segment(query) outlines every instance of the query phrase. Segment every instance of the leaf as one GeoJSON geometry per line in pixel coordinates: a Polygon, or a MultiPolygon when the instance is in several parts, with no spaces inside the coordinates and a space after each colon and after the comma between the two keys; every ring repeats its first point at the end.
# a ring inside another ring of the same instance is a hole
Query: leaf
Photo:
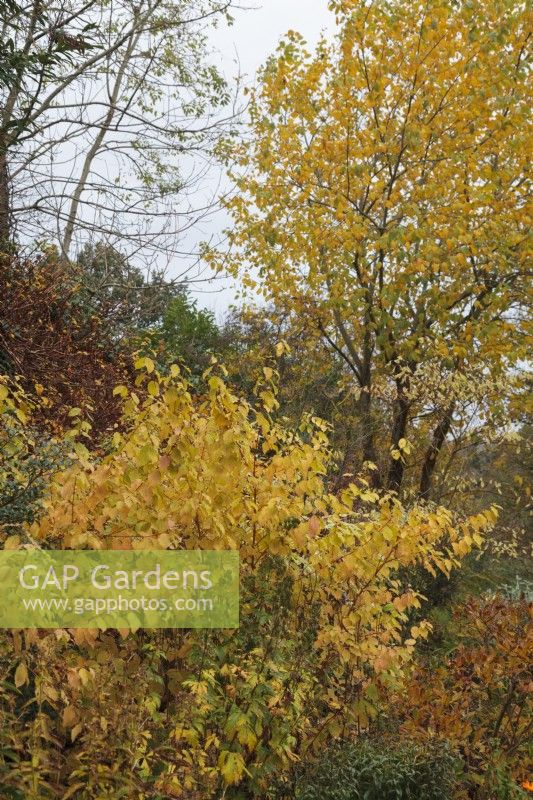
{"type": "Polygon", "coordinates": [[[76,709],[72,705],[68,705],[63,709],[62,720],[63,727],[70,728],[76,724],[78,717],[76,709]]]}
{"type": "Polygon", "coordinates": [[[61,800],[68,800],[79,790],[83,789],[87,785],[83,782],[79,782],[69,787],[69,789],[62,795],[61,800]]]}
{"type": "Polygon", "coordinates": [[[18,550],[21,544],[21,540],[18,535],[14,535],[8,537],[5,541],[4,546],[4,550],[18,550]]]}
{"type": "Polygon", "coordinates": [[[401,438],[398,443],[398,448],[408,454],[412,453],[411,452],[411,447],[409,443],[406,438],[401,438]]]}
{"type": "Polygon", "coordinates": [[[145,466],[156,459],[156,451],[151,445],[147,444],[140,449],[138,456],[138,462],[140,466],[145,466]]]}
{"type": "Polygon", "coordinates": [[[27,414],[25,412],[20,406],[15,409],[15,413],[20,422],[24,424],[26,424],[28,420],[27,414]]]}
{"type": "Polygon", "coordinates": [[[279,407],[279,404],[274,395],[271,391],[263,391],[258,394],[262,400],[267,411],[271,411],[274,409],[279,407]]]}
{"type": "Polygon", "coordinates": [[[144,368],[149,375],[155,370],[155,365],[152,359],[148,357],[141,357],[135,361],[134,365],[136,370],[140,370],[144,368]]]}
{"type": "Polygon", "coordinates": [[[246,747],[250,752],[254,750],[257,744],[258,740],[257,736],[254,732],[249,726],[245,724],[238,729],[237,736],[239,743],[246,747]]]}
{"type": "Polygon", "coordinates": [[[171,464],[171,460],[169,456],[165,454],[161,456],[158,462],[158,465],[161,470],[167,470],[171,464]]]}
{"type": "Polygon", "coordinates": [[[221,750],[218,760],[218,766],[226,784],[231,785],[239,783],[243,776],[245,771],[245,763],[241,754],[239,753],[221,750]]]}
{"type": "Polygon", "coordinates": [[[73,743],[80,733],[83,727],[81,723],[79,723],[72,728],[71,735],[71,740],[73,743]]]}
{"type": "Polygon", "coordinates": [[[90,680],[91,676],[88,670],[84,668],[80,668],[78,672],[80,678],[83,686],[86,686],[90,680]]]}
{"type": "Polygon", "coordinates": [[[27,666],[24,662],[20,662],[16,670],[14,678],[15,686],[19,688],[27,683],[29,678],[27,666]]]}

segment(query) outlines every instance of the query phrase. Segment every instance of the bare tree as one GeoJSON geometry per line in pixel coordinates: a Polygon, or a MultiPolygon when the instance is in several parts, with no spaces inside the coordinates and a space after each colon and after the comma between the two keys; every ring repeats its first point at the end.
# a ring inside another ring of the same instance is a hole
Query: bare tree
{"type": "Polygon", "coordinates": [[[214,144],[234,123],[234,108],[227,85],[213,64],[209,63],[206,29],[230,13],[232,0],[53,0],[45,5],[41,0],[2,3],[0,7],[2,38],[12,53],[7,80],[0,82],[0,242],[16,241],[21,245],[40,240],[57,242],[64,257],[89,240],[100,239],[147,258],[163,253],[178,255],[186,232],[212,208],[213,198],[206,189],[214,144]]]}

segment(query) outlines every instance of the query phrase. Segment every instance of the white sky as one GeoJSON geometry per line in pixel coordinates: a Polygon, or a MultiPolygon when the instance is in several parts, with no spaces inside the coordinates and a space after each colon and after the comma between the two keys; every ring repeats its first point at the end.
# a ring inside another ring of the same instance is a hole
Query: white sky
{"type": "Polygon", "coordinates": [[[230,66],[236,51],[239,58],[242,73],[252,79],[256,71],[275,50],[280,39],[288,30],[295,30],[302,34],[310,44],[316,42],[322,30],[332,28],[332,16],[327,9],[328,0],[248,0],[247,5],[254,6],[252,10],[234,12],[235,21],[232,27],[225,26],[214,32],[212,39],[214,46],[219,50],[230,66]]]}
{"type": "MultiPolygon", "coordinates": [[[[234,11],[234,24],[230,27],[225,25],[214,31],[211,36],[213,46],[220,54],[224,74],[230,80],[240,72],[248,85],[254,82],[257,70],[275,50],[280,39],[288,30],[295,30],[302,34],[311,47],[317,41],[322,31],[333,30],[333,17],[327,9],[328,0],[244,0],[243,5],[255,6],[252,10],[234,11]]],[[[217,319],[221,320],[234,297],[234,293],[229,286],[222,291],[215,292],[211,285],[202,284],[200,291],[191,292],[198,300],[199,305],[215,312],[217,319]]],[[[212,233],[216,236],[225,226],[227,219],[220,213],[212,222],[212,233]]],[[[198,238],[202,239],[202,234],[198,233],[198,238]]]]}

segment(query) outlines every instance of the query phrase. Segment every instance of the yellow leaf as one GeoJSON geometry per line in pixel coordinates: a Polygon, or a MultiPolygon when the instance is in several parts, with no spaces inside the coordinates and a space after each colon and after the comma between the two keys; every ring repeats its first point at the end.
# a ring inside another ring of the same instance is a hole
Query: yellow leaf
{"type": "Polygon", "coordinates": [[[135,369],[140,370],[145,368],[148,374],[152,373],[155,369],[155,365],[152,359],[148,357],[141,357],[134,362],[135,369]]]}
{"type": "Polygon", "coordinates": [[[76,710],[73,706],[69,705],[64,708],[62,716],[62,722],[64,727],[69,728],[73,727],[76,723],[78,718],[76,710]]]}
{"type": "Polygon", "coordinates": [[[23,409],[19,407],[18,407],[15,409],[15,413],[18,419],[25,425],[28,420],[27,414],[23,411],[23,409]]]}
{"type": "Polygon", "coordinates": [[[238,729],[237,738],[239,743],[246,747],[250,752],[254,750],[256,746],[258,741],[257,737],[251,728],[247,725],[244,725],[238,729]]]}
{"type": "Polygon", "coordinates": [[[12,535],[14,536],[9,536],[6,540],[4,544],[4,550],[15,550],[19,549],[21,542],[21,538],[17,535],[12,535]]]}
{"type": "Polygon", "coordinates": [[[245,771],[245,761],[240,753],[226,751],[222,750],[218,759],[218,766],[226,784],[231,785],[239,783],[243,776],[245,771]]]}
{"type": "Polygon", "coordinates": [[[79,675],[83,686],[86,686],[90,679],[90,674],[88,670],[84,668],[81,668],[78,672],[79,675]]]}
{"type": "Polygon", "coordinates": [[[16,669],[14,679],[16,688],[19,688],[24,685],[28,682],[28,672],[26,664],[23,662],[21,662],[16,669]]]}
{"type": "Polygon", "coordinates": [[[79,790],[85,788],[86,784],[82,782],[79,782],[69,787],[69,789],[62,795],[61,800],[68,800],[79,790]]]}
{"type": "Polygon", "coordinates": [[[73,743],[78,736],[82,729],[82,725],[83,724],[79,723],[72,728],[71,735],[71,740],[73,743]]]}

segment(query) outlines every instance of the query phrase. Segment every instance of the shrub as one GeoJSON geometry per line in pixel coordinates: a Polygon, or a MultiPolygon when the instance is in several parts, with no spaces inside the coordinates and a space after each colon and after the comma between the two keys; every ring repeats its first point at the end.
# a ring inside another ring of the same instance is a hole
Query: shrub
{"type": "Polygon", "coordinates": [[[461,753],[467,770],[471,797],[477,800],[505,800],[519,796],[518,785],[527,777],[526,766],[530,741],[532,713],[531,674],[531,654],[533,645],[531,619],[532,608],[525,599],[514,601],[497,596],[492,598],[473,599],[455,609],[454,622],[459,643],[451,655],[437,668],[418,668],[401,700],[403,704],[403,730],[407,736],[424,740],[440,739],[450,741],[461,753]]]}
{"type": "Polygon", "coordinates": [[[68,465],[67,442],[54,439],[42,433],[32,422],[32,417],[41,410],[39,404],[27,396],[16,381],[8,381],[0,375],[0,541],[6,536],[18,533],[21,525],[26,522],[31,523],[35,521],[41,509],[41,502],[52,475],[68,465]]]}
{"type": "Polygon", "coordinates": [[[20,260],[2,255],[0,260],[0,372],[18,379],[26,394],[42,396],[35,420],[55,434],[70,426],[68,414],[72,407],[78,407],[90,416],[94,435],[105,431],[115,423],[119,415],[112,392],[116,383],[130,383],[129,359],[120,342],[113,340],[99,318],[88,314],[80,304],[78,274],[58,260],[51,252],[31,261],[20,260]]]}
{"type": "Polygon", "coordinates": [[[363,739],[354,743],[341,745],[327,752],[320,761],[297,777],[289,795],[282,792],[277,796],[284,798],[294,797],[298,800],[446,800],[453,797],[460,766],[459,760],[447,745],[431,743],[424,746],[411,741],[393,742],[388,739],[363,739]]]}
{"type": "Polygon", "coordinates": [[[428,634],[427,624],[407,625],[407,614],[421,599],[396,579],[397,569],[418,565],[448,573],[495,516],[490,513],[456,523],[446,510],[419,505],[405,510],[397,498],[350,486],[337,497],[328,493],[325,478],[330,458],[323,422],[305,417],[297,433],[271,418],[277,403],[270,369],[266,368],[255,408],[234,394],[212,370],[201,394],[193,394],[175,366],[166,378],[159,376],[151,358],[138,359],[138,393],[119,385],[114,396],[123,398],[125,415],[104,456],[91,453],[78,441],[73,443],[72,463],[52,479],[44,500],[42,517],[23,528],[34,543],[58,549],[240,549],[242,626],[236,631],[139,631],[123,640],[117,632],[80,631],[13,636],[0,637],[0,673],[16,684],[0,701],[0,729],[7,718],[17,759],[0,766],[0,780],[15,788],[24,787],[26,800],[46,800],[77,791],[76,800],[101,798],[173,796],[235,799],[245,793],[262,799],[274,776],[288,772],[303,753],[320,754],[335,739],[368,730],[383,694],[397,686],[411,660],[416,642],[428,634]],[[30,740],[23,709],[36,709],[30,740]]]}

